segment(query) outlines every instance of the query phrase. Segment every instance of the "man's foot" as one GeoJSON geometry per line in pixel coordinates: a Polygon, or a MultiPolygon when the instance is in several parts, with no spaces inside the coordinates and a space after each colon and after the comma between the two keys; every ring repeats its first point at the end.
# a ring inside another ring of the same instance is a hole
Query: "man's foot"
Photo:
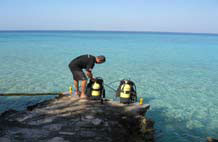
{"type": "Polygon", "coordinates": [[[75,94],[76,96],[80,96],[81,92],[80,91],[76,91],[75,94]]]}
{"type": "Polygon", "coordinates": [[[85,94],[81,94],[80,99],[88,99],[88,98],[85,94]]]}

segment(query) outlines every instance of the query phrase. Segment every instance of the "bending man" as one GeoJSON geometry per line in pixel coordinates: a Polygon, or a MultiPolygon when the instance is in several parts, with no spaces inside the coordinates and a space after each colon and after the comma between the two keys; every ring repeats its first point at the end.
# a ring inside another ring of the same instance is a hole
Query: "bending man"
{"type": "Polygon", "coordinates": [[[70,62],[69,67],[73,75],[74,82],[74,86],[76,90],[76,95],[79,95],[81,96],[79,97],[82,98],[86,98],[85,91],[86,90],[87,78],[86,76],[87,75],[91,80],[95,79],[93,77],[92,70],[96,62],[96,64],[99,64],[104,63],[106,59],[104,56],[98,56],[96,57],[92,55],[88,54],[86,55],[82,55],[74,59],[70,62]],[[82,80],[81,93],[81,95],[80,95],[79,86],[79,81],[82,80]],[[86,70],[86,75],[85,74],[84,75],[83,69],[85,69],[86,70]]]}

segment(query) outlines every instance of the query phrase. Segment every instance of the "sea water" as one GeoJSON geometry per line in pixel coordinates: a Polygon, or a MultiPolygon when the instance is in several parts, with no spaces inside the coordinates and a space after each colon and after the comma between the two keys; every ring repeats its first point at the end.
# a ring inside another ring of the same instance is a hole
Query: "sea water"
{"type": "MultiPolygon", "coordinates": [[[[152,105],[146,116],[155,121],[156,137],[157,142],[204,142],[207,136],[218,137],[218,35],[206,34],[190,34],[168,33],[136,32],[112,32],[70,31],[33,31],[11,32],[0,32],[0,93],[23,93],[66,92],[73,82],[72,75],[68,67],[69,62],[74,58],[82,54],[103,55],[107,56],[106,63],[102,64],[96,64],[93,72],[95,77],[99,76],[103,78],[105,83],[116,89],[119,84],[119,80],[126,79],[130,79],[134,81],[137,87],[138,97],[144,97],[144,102],[152,105]]],[[[51,96],[35,96],[33,97],[0,97],[0,112],[10,109],[16,109],[20,110],[29,105],[37,103],[44,100],[52,98],[51,96]]],[[[113,98],[115,92],[111,89],[106,87],[106,98],[113,98]]]]}

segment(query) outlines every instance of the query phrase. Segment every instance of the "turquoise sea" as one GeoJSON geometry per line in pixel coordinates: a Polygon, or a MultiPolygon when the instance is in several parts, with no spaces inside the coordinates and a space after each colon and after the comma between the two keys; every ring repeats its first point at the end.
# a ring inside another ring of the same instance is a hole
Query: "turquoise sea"
{"type": "MultiPolygon", "coordinates": [[[[119,82],[109,83],[117,80],[126,79],[131,79],[136,83],[138,96],[144,98],[144,102],[150,104],[151,108],[147,115],[155,121],[156,137],[156,142],[205,142],[207,136],[218,137],[218,35],[208,34],[154,33],[156,32],[113,32],[79,31],[13,31],[3,32],[0,32],[0,93],[15,93],[24,92],[28,93],[47,92],[60,92],[68,91],[69,86],[72,85],[72,75],[68,68],[68,64],[73,58],[82,54],[104,55],[108,58],[105,64],[95,65],[94,72],[94,76],[99,76],[104,78],[105,83],[109,84],[116,89],[119,82]]],[[[20,110],[27,106],[53,97],[53,96],[36,96],[34,97],[0,97],[0,113],[11,108],[20,110]]],[[[106,87],[106,94],[107,98],[113,98],[114,92],[110,89],[106,87]]]]}

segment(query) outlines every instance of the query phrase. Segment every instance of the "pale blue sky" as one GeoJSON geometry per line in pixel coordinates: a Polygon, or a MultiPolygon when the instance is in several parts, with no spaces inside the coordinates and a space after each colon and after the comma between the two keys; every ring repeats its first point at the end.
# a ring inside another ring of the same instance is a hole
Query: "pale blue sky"
{"type": "Polygon", "coordinates": [[[152,31],[175,32],[186,32],[209,33],[218,33],[218,0],[76,0],[4,0],[0,0],[0,30],[108,30],[131,31],[152,31]]]}

